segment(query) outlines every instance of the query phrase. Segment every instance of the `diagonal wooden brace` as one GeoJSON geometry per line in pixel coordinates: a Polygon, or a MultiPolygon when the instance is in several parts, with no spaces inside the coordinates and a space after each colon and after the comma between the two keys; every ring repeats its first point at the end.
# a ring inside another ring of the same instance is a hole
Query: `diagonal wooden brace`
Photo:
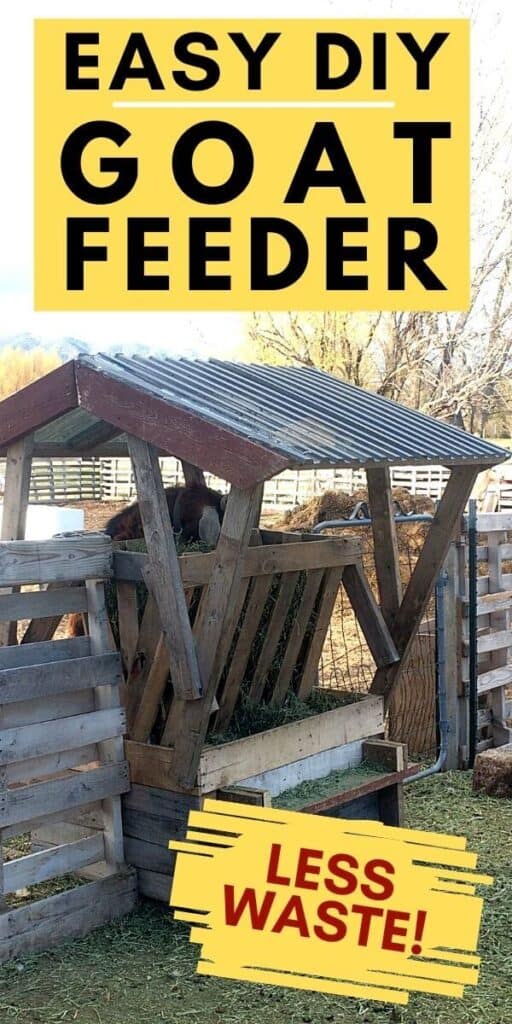
{"type": "Polygon", "coordinates": [[[204,681],[204,695],[200,702],[188,703],[178,699],[173,701],[172,712],[171,743],[174,748],[173,768],[175,776],[184,787],[194,785],[219,676],[220,662],[224,655],[224,638],[227,633],[232,633],[236,625],[235,616],[239,610],[237,600],[240,584],[242,563],[251,535],[256,510],[260,507],[262,484],[246,491],[232,487],[228,499],[220,536],[215,554],[216,558],[207,588],[202,597],[194,626],[201,676],[204,681]]]}
{"type": "Polygon", "coordinates": [[[163,637],[169,653],[174,693],[183,699],[194,700],[202,695],[202,683],[175,544],[173,531],[168,509],[156,450],[149,444],[133,436],[128,436],[128,445],[133,466],[141,516],[147,547],[154,595],[158,606],[163,637]]]}
{"type": "Polygon", "coordinates": [[[444,563],[454,532],[461,517],[479,471],[483,467],[472,465],[453,468],[397,614],[392,629],[393,638],[401,660],[392,666],[378,668],[372,683],[371,692],[385,697],[387,703],[407,663],[417,631],[421,622],[437,577],[444,563]]]}
{"type": "Polygon", "coordinates": [[[360,561],[344,568],[342,576],[342,584],[346,592],[357,620],[376,664],[381,667],[390,665],[399,661],[399,656],[381,611],[376,601],[360,561]]]}

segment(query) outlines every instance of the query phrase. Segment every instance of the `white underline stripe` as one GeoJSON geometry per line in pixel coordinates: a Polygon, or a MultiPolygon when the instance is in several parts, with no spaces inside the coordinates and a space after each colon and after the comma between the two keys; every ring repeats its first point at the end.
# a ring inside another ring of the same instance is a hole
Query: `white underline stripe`
{"type": "Polygon", "coordinates": [[[380,109],[389,109],[395,107],[395,101],[264,101],[231,101],[227,102],[217,101],[113,101],[113,108],[132,108],[147,109],[168,108],[201,109],[208,108],[223,109],[274,108],[297,109],[340,109],[344,108],[365,109],[375,108],[380,109]]]}

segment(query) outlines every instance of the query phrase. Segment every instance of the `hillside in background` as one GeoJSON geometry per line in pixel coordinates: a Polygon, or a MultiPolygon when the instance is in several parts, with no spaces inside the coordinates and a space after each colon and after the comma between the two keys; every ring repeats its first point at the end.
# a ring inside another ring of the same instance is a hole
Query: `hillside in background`
{"type": "MultiPolygon", "coordinates": [[[[72,337],[64,337],[51,342],[26,332],[15,335],[0,335],[0,356],[6,349],[15,350],[24,353],[31,353],[37,350],[47,353],[52,352],[58,356],[61,363],[83,354],[92,354],[98,350],[96,346],[91,346],[88,342],[72,337]]],[[[164,347],[156,348],[143,343],[129,343],[122,346],[122,350],[124,354],[145,356],[154,355],[166,355],[164,347]]],[[[108,350],[108,346],[101,345],[102,350],[108,350]]],[[[116,345],[114,350],[119,351],[120,346],[116,345]]]]}

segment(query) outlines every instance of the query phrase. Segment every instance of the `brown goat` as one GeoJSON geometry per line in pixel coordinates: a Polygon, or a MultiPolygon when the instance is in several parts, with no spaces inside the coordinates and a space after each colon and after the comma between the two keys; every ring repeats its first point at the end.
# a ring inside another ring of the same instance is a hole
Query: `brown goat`
{"type": "MultiPolygon", "coordinates": [[[[174,531],[180,534],[185,542],[201,540],[212,546],[216,544],[219,536],[226,499],[221,493],[197,482],[189,485],[166,488],[165,493],[169,514],[174,531]]],[[[135,502],[111,518],[105,528],[105,532],[116,541],[143,538],[143,531],[139,503],[135,502]]]]}
{"type": "MultiPolygon", "coordinates": [[[[199,483],[194,483],[189,485],[165,488],[165,494],[170,517],[174,532],[179,533],[185,542],[201,541],[213,547],[218,540],[226,502],[226,496],[199,483]]],[[[115,541],[142,539],[144,535],[139,503],[135,502],[123,509],[109,520],[105,527],[105,532],[115,541]]],[[[75,614],[70,616],[68,632],[70,636],[79,636],[85,633],[82,614],[75,614]]]]}

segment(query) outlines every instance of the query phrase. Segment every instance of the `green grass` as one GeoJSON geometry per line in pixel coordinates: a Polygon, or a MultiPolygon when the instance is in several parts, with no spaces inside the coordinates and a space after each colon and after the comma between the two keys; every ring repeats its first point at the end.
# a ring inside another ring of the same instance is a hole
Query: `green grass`
{"type": "Polygon", "coordinates": [[[469,847],[479,853],[478,869],[495,876],[495,887],[485,891],[485,907],[480,946],[482,968],[479,986],[467,989],[463,1001],[412,995],[407,1009],[301,992],[195,976],[197,948],[187,942],[188,928],[173,922],[169,910],[147,904],[118,923],[99,930],[83,940],[67,943],[51,953],[28,957],[0,968],[0,1024],[45,1024],[76,1021],[80,1024],[156,1024],[161,1021],[185,1024],[270,1024],[276,1020],[285,1024],[388,1024],[399,1020],[407,1024],[512,1024],[512,883],[511,868],[512,802],[471,794],[469,773],[452,773],[425,780],[406,788],[408,826],[467,835],[469,847]]]}

